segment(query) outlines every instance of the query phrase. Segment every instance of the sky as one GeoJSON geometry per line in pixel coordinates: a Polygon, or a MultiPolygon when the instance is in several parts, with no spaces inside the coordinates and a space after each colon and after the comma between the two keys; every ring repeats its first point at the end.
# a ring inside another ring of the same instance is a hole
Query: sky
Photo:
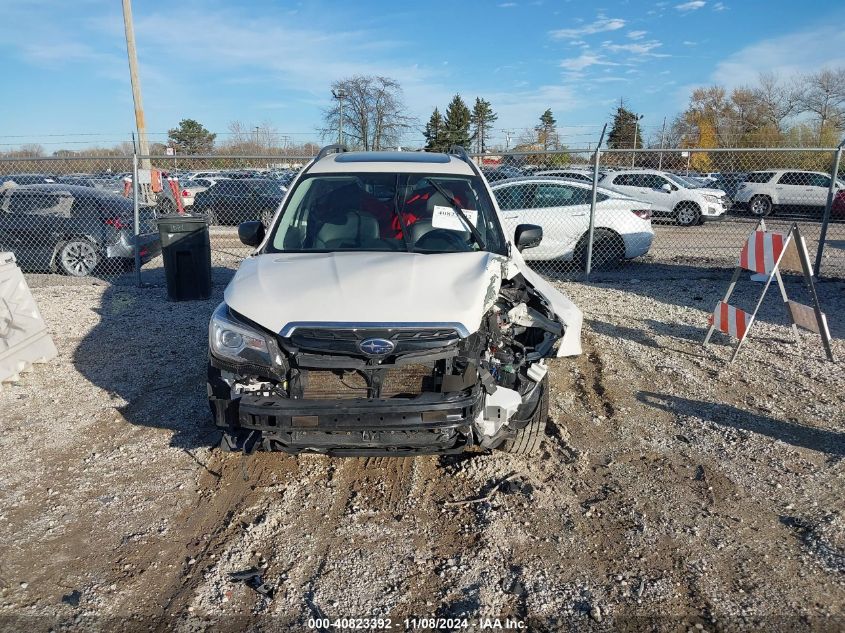
{"type": "MultiPolygon", "coordinates": [[[[442,111],[456,92],[471,104],[478,95],[490,101],[498,116],[492,141],[504,144],[507,130],[518,132],[534,126],[545,108],[552,109],[566,145],[576,148],[593,146],[621,97],[628,108],[642,115],[646,137],[659,132],[663,119],[683,111],[692,87],[716,83],[731,87],[752,83],[762,70],[786,75],[845,65],[845,4],[838,0],[702,0],[593,2],[557,0],[436,0],[411,3],[382,0],[330,1],[133,0],[133,10],[144,106],[151,141],[165,141],[167,131],[184,118],[194,118],[225,140],[230,121],[237,120],[249,126],[267,123],[296,142],[318,141],[321,114],[331,103],[330,83],[355,74],[382,74],[400,81],[408,110],[420,124],[404,141],[410,145],[423,143],[420,131],[436,105],[442,111]]],[[[47,151],[114,144],[128,140],[135,125],[120,0],[0,0],[0,150],[27,143],[41,143],[47,151]]]]}

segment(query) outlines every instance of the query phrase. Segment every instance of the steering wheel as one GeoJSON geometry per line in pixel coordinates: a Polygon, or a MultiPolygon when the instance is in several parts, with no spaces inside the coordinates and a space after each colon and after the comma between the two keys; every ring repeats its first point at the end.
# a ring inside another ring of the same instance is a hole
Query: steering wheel
{"type": "Polygon", "coordinates": [[[461,237],[461,233],[448,229],[438,228],[426,233],[416,241],[415,246],[426,250],[459,251],[468,251],[472,250],[469,243],[461,237]]]}

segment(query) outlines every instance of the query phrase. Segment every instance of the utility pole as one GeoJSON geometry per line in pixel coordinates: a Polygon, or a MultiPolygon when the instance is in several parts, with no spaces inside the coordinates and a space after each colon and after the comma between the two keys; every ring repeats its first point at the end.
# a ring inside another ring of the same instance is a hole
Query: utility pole
{"type": "Polygon", "coordinates": [[[336,90],[332,90],[333,97],[337,99],[339,103],[338,133],[338,144],[343,145],[343,100],[346,96],[346,92],[344,88],[341,87],[336,90]]]}
{"type": "Polygon", "coordinates": [[[143,157],[140,165],[142,169],[151,169],[151,164],[149,158],[149,150],[143,106],[142,102],[140,82],[138,74],[137,54],[135,41],[134,30],[130,0],[122,0],[126,43],[129,64],[130,76],[135,112],[136,124],[138,135],[140,153],[143,157]]]}
{"type": "Polygon", "coordinates": [[[515,130],[509,129],[504,129],[506,130],[501,130],[505,133],[506,137],[506,146],[505,151],[509,150],[510,141],[512,136],[515,132],[515,130]]]}
{"type": "Polygon", "coordinates": [[[632,146],[634,151],[632,153],[631,167],[633,168],[635,165],[635,160],[636,156],[638,128],[639,121],[643,118],[644,115],[635,115],[635,126],[633,142],[632,146]]]}
{"type": "Polygon", "coordinates": [[[658,170],[662,170],[662,163],[664,143],[666,123],[666,118],[664,115],[661,134],[659,161],[658,170]]]}

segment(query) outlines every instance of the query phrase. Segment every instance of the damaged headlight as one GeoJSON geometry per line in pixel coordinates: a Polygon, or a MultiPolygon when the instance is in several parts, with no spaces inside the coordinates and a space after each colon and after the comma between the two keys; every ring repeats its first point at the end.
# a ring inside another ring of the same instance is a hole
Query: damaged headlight
{"type": "Polygon", "coordinates": [[[234,318],[230,313],[225,303],[221,303],[212,315],[209,326],[209,344],[212,355],[239,363],[248,363],[270,367],[283,364],[275,341],[269,339],[261,332],[234,318]]]}

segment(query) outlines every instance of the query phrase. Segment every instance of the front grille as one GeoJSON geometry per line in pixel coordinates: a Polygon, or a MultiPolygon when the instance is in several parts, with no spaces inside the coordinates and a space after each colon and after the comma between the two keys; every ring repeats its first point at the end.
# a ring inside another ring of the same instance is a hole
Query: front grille
{"type": "MultiPolygon", "coordinates": [[[[303,399],[326,399],[367,398],[375,396],[368,388],[364,377],[356,371],[307,370],[307,385],[303,392],[303,399]]],[[[385,372],[380,397],[387,398],[418,395],[424,392],[434,391],[433,368],[423,365],[409,365],[396,369],[390,369],[385,372]]]]}
{"type": "Polygon", "coordinates": [[[411,328],[407,329],[343,328],[302,327],[295,330],[290,338],[290,343],[300,349],[325,353],[346,354],[364,356],[357,345],[368,338],[379,338],[389,340],[395,344],[395,348],[391,355],[397,355],[413,352],[422,352],[446,347],[456,344],[460,341],[460,336],[456,330],[451,328],[411,328]]]}

